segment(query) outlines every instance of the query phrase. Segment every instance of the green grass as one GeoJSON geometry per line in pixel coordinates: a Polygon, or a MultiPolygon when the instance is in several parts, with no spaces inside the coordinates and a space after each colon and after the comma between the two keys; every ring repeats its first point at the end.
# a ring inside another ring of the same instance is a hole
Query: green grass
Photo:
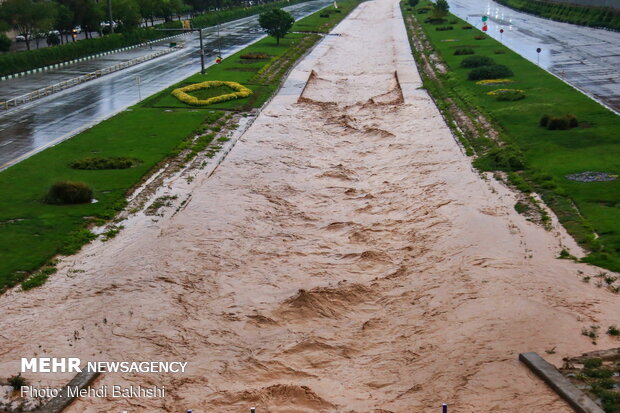
{"type": "Polygon", "coordinates": [[[190,77],[145,100],[144,105],[155,108],[191,108],[171,95],[172,90],[191,84],[210,80],[229,81],[239,82],[253,91],[253,95],[247,98],[229,101],[202,107],[191,107],[195,109],[212,110],[232,110],[245,111],[262,106],[276,90],[282,77],[294,63],[321,38],[317,35],[312,33],[328,32],[360,3],[355,0],[346,0],[339,3],[340,13],[336,12],[333,5],[296,22],[291,30],[295,32],[300,31],[311,33],[290,33],[280,40],[279,46],[273,37],[267,37],[249,46],[226,59],[221,63],[207,68],[205,75],[197,74],[190,77]],[[241,55],[259,53],[268,55],[271,59],[242,59],[241,55]],[[329,13],[329,18],[319,18],[321,13],[329,13]]]}
{"type": "MultiPolygon", "coordinates": [[[[170,95],[171,87],[139,104],[62,143],[35,155],[0,173],[0,190],[3,195],[0,199],[0,292],[21,282],[24,288],[33,288],[43,284],[52,272],[46,269],[36,272],[57,254],[72,254],[96,237],[87,229],[92,224],[100,225],[113,218],[126,204],[125,195],[163,160],[187,150],[189,159],[206,148],[222,125],[223,112],[212,107],[200,108],[186,106],[170,95]],[[43,202],[50,185],[58,181],[82,181],[93,189],[96,203],[72,205],[50,205],[43,202]],[[92,157],[103,158],[126,157],[141,160],[130,168],[89,170],[70,168],[72,162],[92,157]],[[193,136],[195,132],[212,132],[194,141],[186,138],[193,136]]],[[[220,109],[245,110],[262,106],[277,88],[286,70],[311,46],[318,40],[318,35],[290,34],[277,47],[273,38],[266,38],[210,68],[205,76],[197,74],[183,81],[180,86],[205,80],[229,80],[245,83],[256,93],[249,98],[226,102],[215,106],[220,109]],[[240,55],[257,51],[267,53],[272,59],[241,62],[240,55]],[[269,83],[251,83],[254,78],[268,79],[269,83]]],[[[351,10],[360,2],[352,0],[340,2],[343,12],[329,22],[333,25],[346,16],[345,10],[351,10]]],[[[111,238],[121,228],[113,227],[103,238],[111,238]]],[[[318,24],[312,23],[307,26],[319,28],[318,24]]]]}
{"type": "Polygon", "coordinates": [[[69,140],[35,155],[0,173],[0,190],[3,194],[0,204],[0,288],[17,283],[24,275],[37,269],[58,252],[72,252],[76,249],[74,244],[80,245],[89,237],[81,231],[92,217],[110,218],[122,206],[126,192],[161,160],[173,153],[178,144],[201,124],[219,118],[220,113],[180,111],[146,108],[135,108],[130,111],[126,111],[69,140]],[[60,180],[83,181],[93,188],[97,203],[77,205],[49,205],[42,201],[50,185],[60,180]],[[105,157],[128,156],[140,159],[142,163],[132,168],[112,170],[79,170],[69,167],[70,163],[89,155],[105,157]]]}
{"type": "MultiPolygon", "coordinates": [[[[521,174],[554,210],[571,234],[584,246],[593,252],[585,260],[616,271],[620,271],[620,180],[607,182],[585,183],[573,182],[564,177],[569,174],[587,171],[600,171],[620,175],[620,118],[599,104],[489,37],[483,40],[474,40],[479,30],[462,30],[467,23],[461,19],[453,31],[436,31],[434,25],[422,21],[424,16],[417,15],[426,35],[437,52],[448,65],[449,72],[442,77],[447,96],[464,102],[480,110],[498,126],[504,140],[523,154],[525,169],[521,174]],[[466,56],[455,56],[454,51],[460,48],[472,48],[477,56],[487,56],[514,71],[513,83],[499,86],[485,86],[466,79],[470,69],[461,68],[460,63],[466,56]],[[538,125],[543,113],[554,116],[575,115],[580,122],[586,122],[589,127],[579,127],[568,130],[548,130],[538,125]],[[502,88],[522,89],[527,97],[517,101],[498,101],[486,92],[502,88]],[[502,54],[495,54],[498,49],[507,50],[502,54]],[[593,231],[600,236],[595,241],[593,231]]],[[[479,150],[493,145],[489,142],[471,137],[470,143],[479,150]]],[[[475,163],[485,169],[493,169],[493,163],[483,157],[475,163]]],[[[426,83],[431,93],[435,87],[426,83]]],[[[448,19],[458,19],[451,15],[448,19]]]]}

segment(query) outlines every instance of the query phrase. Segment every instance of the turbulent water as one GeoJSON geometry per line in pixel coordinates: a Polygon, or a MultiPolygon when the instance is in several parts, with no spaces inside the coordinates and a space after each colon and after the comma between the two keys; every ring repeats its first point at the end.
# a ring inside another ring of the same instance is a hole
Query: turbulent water
{"type": "MultiPolygon", "coordinates": [[[[104,374],[96,384],[166,385],[166,399],[82,399],[71,405],[69,412],[178,412],[191,407],[196,412],[246,412],[255,405],[258,412],[437,412],[444,401],[460,412],[571,412],[570,408],[516,360],[519,352],[535,351],[554,361],[595,348],[580,330],[595,323],[605,328],[617,321],[620,307],[618,296],[581,281],[578,271],[591,276],[599,269],[554,258],[564,246],[579,254],[579,250],[559,227],[549,233],[514,212],[515,196],[500,184],[473,171],[419,80],[396,0],[380,0],[363,3],[320,44],[292,73],[283,87],[212,176],[169,182],[168,194],[191,189],[192,199],[178,213],[155,219],[140,215],[113,240],[88,246],[80,254],[65,260],[60,271],[43,287],[27,293],[13,292],[0,297],[2,339],[0,371],[14,373],[20,357],[37,355],[78,356],[85,360],[188,360],[188,375],[104,374]]],[[[615,344],[607,337],[599,338],[601,349],[615,344]]],[[[47,375],[33,375],[32,381],[51,382],[47,375]]],[[[69,377],[56,375],[54,385],[63,384],[69,377]]]]}

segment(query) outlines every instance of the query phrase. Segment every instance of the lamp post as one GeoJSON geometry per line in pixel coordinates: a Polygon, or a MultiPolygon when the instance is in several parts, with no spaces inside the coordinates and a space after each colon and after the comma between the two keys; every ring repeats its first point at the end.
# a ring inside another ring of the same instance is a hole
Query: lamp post
{"type": "Polygon", "coordinates": [[[114,33],[114,28],[112,10],[112,0],[108,0],[108,13],[110,28],[111,33],[114,33]]]}

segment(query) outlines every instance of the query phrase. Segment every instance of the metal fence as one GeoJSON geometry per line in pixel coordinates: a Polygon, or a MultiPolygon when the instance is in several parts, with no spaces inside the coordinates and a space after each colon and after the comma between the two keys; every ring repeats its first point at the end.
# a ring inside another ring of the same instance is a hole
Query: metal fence
{"type": "Polygon", "coordinates": [[[0,103],[0,109],[7,110],[58,92],[95,79],[100,77],[141,63],[172,52],[184,46],[180,44],[174,47],[168,48],[143,56],[111,66],[71,79],[43,88],[25,94],[5,101],[0,103]]]}

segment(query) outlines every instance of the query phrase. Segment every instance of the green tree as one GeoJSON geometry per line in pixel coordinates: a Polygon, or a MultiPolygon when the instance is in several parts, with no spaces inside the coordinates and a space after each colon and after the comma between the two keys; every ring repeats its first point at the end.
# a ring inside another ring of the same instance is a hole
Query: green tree
{"type": "MultiPolygon", "coordinates": [[[[113,17],[115,21],[119,22],[119,31],[128,31],[138,26],[141,18],[139,11],[139,6],[135,0],[112,0],[113,17]]],[[[107,7],[107,2],[104,2],[104,7],[107,7]]]]}
{"type": "Polygon", "coordinates": [[[34,3],[30,0],[7,0],[0,6],[0,13],[3,20],[7,22],[10,26],[16,30],[18,34],[24,36],[27,49],[30,50],[30,44],[31,38],[36,29],[34,15],[34,3]]]}
{"type": "Polygon", "coordinates": [[[291,28],[295,20],[291,14],[281,9],[273,9],[259,15],[259,23],[262,28],[266,30],[269,35],[276,38],[277,44],[279,45],[280,38],[283,38],[291,28]]]}
{"type": "Polygon", "coordinates": [[[12,43],[11,39],[5,34],[4,33],[0,33],[0,52],[8,52],[12,43]]]}
{"type": "Polygon", "coordinates": [[[418,5],[419,1],[420,0],[409,0],[408,2],[410,7],[416,7],[418,5]]]}
{"type": "Polygon", "coordinates": [[[71,35],[72,30],[75,26],[75,16],[73,11],[67,6],[63,4],[58,4],[56,18],[55,27],[60,33],[60,40],[62,44],[63,36],[64,36],[66,42],[68,39],[68,35],[71,35]]]}
{"type": "Polygon", "coordinates": [[[448,14],[449,10],[449,5],[447,1],[448,0],[437,0],[434,6],[434,9],[433,14],[435,18],[441,19],[445,17],[448,14]]]}

